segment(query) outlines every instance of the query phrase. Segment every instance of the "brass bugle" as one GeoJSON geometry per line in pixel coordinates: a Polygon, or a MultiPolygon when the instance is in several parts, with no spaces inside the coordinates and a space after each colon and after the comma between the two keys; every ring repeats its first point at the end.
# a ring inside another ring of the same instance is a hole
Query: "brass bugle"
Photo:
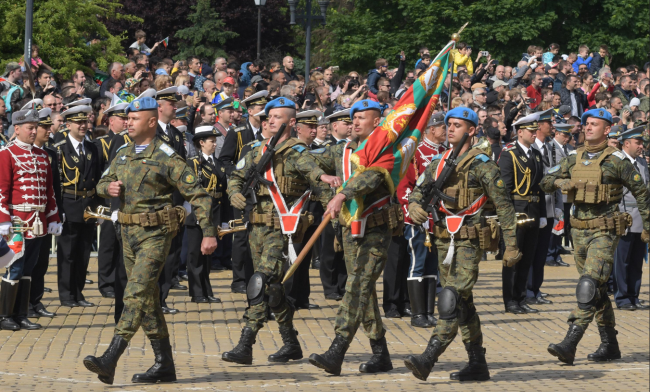
{"type": "Polygon", "coordinates": [[[93,212],[90,207],[89,205],[84,211],[83,217],[84,221],[86,221],[90,219],[94,219],[111,220],[111,216],[109,215],[104,215],[107,213],[111,214],[110,213],[110,207],[104,206],[98,206],[96,212],[93,212]]]}
{"type": "MultiPolygon", "coordinates": [[[[516,217],[517,221],[516,220],[517,225],[520,225],[526,223],[533,222],[534,220],[533,218],[529,218],[527,214],[525,213],[516,213],[516,217]]],[[[498,216],[496,215],[492,215],[490,216],[485,216],[485,220],[493,219],[497,220],[497,222],[500,226],[500,222],[498,222],[498,216]]]]}
{"type": "Polygon", "coordinates": [[[23,232],[34,231],[34,228],[30,226],[24,221],[18,217],[14,216],[16,217],[12,217],[11,222],[12,226],[11,230],[14,232],[23,232]]]}
{"type": "Polygon", "coordinates": [[[247,224],[244,223],[242,219],[238,219],[234,220],[230,220],[228,223],[229,228],[225,229],[220,227],[217,227],[218,237],[221,240],[223,236],[236,232],[243,231],[247,230],[247,224]]]}

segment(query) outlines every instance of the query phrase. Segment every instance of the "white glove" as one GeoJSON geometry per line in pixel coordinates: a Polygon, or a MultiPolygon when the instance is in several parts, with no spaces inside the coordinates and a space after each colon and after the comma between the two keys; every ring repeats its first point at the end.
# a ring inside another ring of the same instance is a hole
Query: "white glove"
{"type": "Polygon", "coordinates": [[[539,227],[540,229],[546,227],[547,225],[547,218],[543,217],[540,218],[539,227]]]}
{"type": "Polygon", "coordinates": [[[61,234],[62,230],[62,224],[60,223],[53,222],[48,224],[48,234],[55,235],[53,236],[58,236],[61,234]]]}
{"type": "Polygon", "coordinates": [[[11,233],[11,229],[12,225],[11,222],[2,222],[4,223],[0,223],[0,235],[8,235],[11,233]]]}
{"type": "Polygon", "coordinates": [[[116,210],[112,212],[111,217],[111,221],[114,222],[114,223],[118,221],[118,214],[119,210],[116,210]]]}
{"type": "Polygon", "coordinates": [[[66,215],[64,212],[62,215],[62,222],[61,222],[62,224],[66,222],[66,215]]]}
{"type": "Polygon", "coordinates": [[[189,202],[185,201],[184,200],[183,207],[187,212],[188,215],[191,214],[192,210],[191,204],[189,202]]]}
{"type": "Polygon", "coordinates": [[[558,208],[555,208],[555,217],[558,221],[559,220],[563,219],[564,211],[558,208]]]}

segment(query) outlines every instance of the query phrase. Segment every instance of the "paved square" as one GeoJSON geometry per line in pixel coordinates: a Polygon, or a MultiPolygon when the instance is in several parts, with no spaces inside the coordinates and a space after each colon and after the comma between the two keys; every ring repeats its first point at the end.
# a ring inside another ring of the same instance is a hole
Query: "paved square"
{"type": "MultiPolygon", "coordinates": [[[[410,319],[384,319],[388,331],[386,335],[395,370],[378,376],[358,373],[359,364],[370,357],[369,342],[360,330],[347,353],[341,377],[330,376],[310,365],[306,358],[312,353],[323,353],[330,346],[338,302],[325,300],[317,273],[311,269],[312,303],[320,304],[321,310],[299,310],[294,320],[306,359],[286,364],[271,364],[265,358],[280,348],[281,342],[276,323],[272,322],[260,330],[254,350],[254,366],[240,366],[221,361],[221,353],[234,347],[239,338],[245,301],[244,295],[230,293],[230,271],[211,274],[213,288],[223,304],[193,304],[186,292],[172,291],[168,303],[182,312],[167,317],[179,381],[174,384],[138,385],[129,383],[133,373],[146,371],[153,363],[152,350],[142,331],[138,332],[118,364],[114,386],[105,386],[83,366],[82,359],[89,354],[101,355],[113,336],[113,300],[102,298],[94,284],[85,290],[86,299],[99,305],[92,308],[60,308],[56,288],[56,266],[53,258],[45,283],[55,291],[46,295],[43,301],[49,310],[58,313],[54,319],[40,318],[43,330],[11,332],[0,330],[0,391],[233,391],[398,390],[403,391],[426,390],[537,391],[589,390],[648,391],[650,387],[649,311],[624,312],[616,310],[618,336],[623,356],[621,360],[600,364],[588,362],[585,357],[599,346],[598,330],[592,323],[579,346],[575,366],[562,365],[545,351],[549,343],[561,341],[567,329],[566,318],[575,304],[575,288],[578,275],[571,256],[564,258],[572,267],[546,267],[546,280],[542,289],[554,303],[546,306],[535,306],[541,312],[533,315],[504,314],[501,296],[501,262],[491,261],[481,263],[479,280],[474,294],[476,306],[482,322],[487,357],[492,379],[483,383],[461,383],[449,380],[449,373],[460,369],[468,359],[459,335],[442,357],[426,383],[415,379],[402,363],[407,354],[422,352],[430,336],[431,329],[416,329],[410,326],[410,319]]],[[[649,300],[649,271],[646,263],[643,270],[642,300],[649,300]]],[[[91,259],[91,279],[96,280],[97,262],[91,259]]],[[[378,287],[380,299],[382,287],[380,279],[378,287]]]]}

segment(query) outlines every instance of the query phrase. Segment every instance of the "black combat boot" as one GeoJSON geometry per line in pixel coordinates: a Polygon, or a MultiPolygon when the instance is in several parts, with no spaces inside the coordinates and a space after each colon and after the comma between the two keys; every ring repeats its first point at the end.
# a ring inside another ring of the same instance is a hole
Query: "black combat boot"
{"type": "Polygon", "coordinates": [[[412,371],[413,375],[417,378],[425,382],[438,358],[446,349],[442,347],[442,343],[436,337],[432,337],[429,342],[428,346],[422,354],[418,356],[414,355],[409,355],[404,361],[407,368],[412,371]]]}
{"type": "Polygon", "coordinates": [[[437,326],[437,320],[434,316],[435,309],[436,305],[435,301],[436,297],[437,283],[437,278],[428,278],[427,281],[428,290],[427,293],[427,315],[429,322],[432,326],[437,326]]]}
{"type": "Polygon", "coordinates": [[[297,338],[298,332],[292,327],[280,326],[279,330],[282,338],[283,344],[279,351],[273,354],[269,355],[268,360],[270,362],[280,362],[284,363],[290,360],[298,360],[303,358],[303,353],[299,342],[297,338]]]}
{"type": "Polygon", "coordinates": [[[310,363],[315,366],[324,370],[328,373],[340,376],[343,359],[349,347],[349,342],[340,335],[337,334],[330,347],[323,355],[316,354],[312,354],[309,358],[310,363]]]}
{"type": "Polygon", "coordinates": [[[83,361],[85,367],[92,372],[97,374],[100,381],[107,384],[112,385],[114,381],[115,370],[118,360],[128,346],[128,342],[121,336],[115,335],[108,348],[103,355],[98,357],[88,355],[83,361]]]}
{"type": "Polygon", "coordinates": [[[256,333],[249,327],[242,328],[242,333],[238,345],[233,350],[222,354],[222,360],[229,362],[232,362],[240,364],[252,364],[252,346],[255,342],[256,333]]]}
{"type": "Polygon", "coordinates": [[[415,327],[424,328],[428,328],[432,326],[426,313],[427,309],[426,303],[427,299],[427,286],[426,282],[414,279],[407,281],[407,285],[412,314],[411,319],[411,325],[415,327]]]}
{"type": "Polygon", "coordinates": [[[169,382],[173,382],[177,380],[173,358],[172,349],[170,343],[169,337],[162,339],[150,339],[151,345],[153,349],[155,357],[155,364],[144,373],[135,374],[132,379],[132,383],[146,383],[169,382]]]}
{"type": "Polygon", "coordinates": [[[382,339],[376,340],[370,339],[370,343],[373,354],[369,361],[360,365],[359,371],[363,373],[370,373],[387,372],[393,369],[393,368],[385,337],[380,338],[382,339]]]}
{"type": "Polygon", "coordinates": [[[11,283],[4,280],[2,280],[0,284],[0,330],[7,330],[16,331],[20,330],[20,325],[13,320],[14,308],[18,291],[18,283],[12,285],[11,283]]]}
{"type": "Polygon", "coordinates": [[[32,322],[28,319],[29,307],[29,302],[31,282],[31,277],[22,277],[18,284],[18,290],[14,308],[14,321],[20,325],[21,329],[32,330],[41,329],[42,325],[32,322]]]}
{"type": "Polygon", "coordinates": [[[458,372],[450,373],[450,380],[467,381],[485,381],[490,379],[490,375],[485,357],[486,350],[482,346],[482,338],[475,342],[465,343],[466,350],[469,358],[468,364],[458,372]]]}
{"type": "Polygon", "coordinates": [[[562,362],[572,365],[575,358],[577,347],[584,334],[585,330],[580,326],[572,324],[569,328],[567,334],[562,342],[558,344],[550,344],[548,347],[548,352],[557,357],[562,362]]]}
{"type": "Polygon", "coordinates": [[[588,355],[587,359],[590,361],[601,362],[613,360],[621,358],[621,354],[616,336],[618,332],[612,327],[599,326],[598,328],[601,339],[601,343],[598,349],[593,353],[588,355]]]}

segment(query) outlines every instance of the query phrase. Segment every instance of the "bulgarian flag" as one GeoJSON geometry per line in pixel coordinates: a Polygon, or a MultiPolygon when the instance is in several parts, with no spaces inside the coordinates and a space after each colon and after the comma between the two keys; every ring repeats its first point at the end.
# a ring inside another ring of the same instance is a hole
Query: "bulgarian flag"
{"type": "MultiPolygon", "coordinates": [[[[414,83],[405,93],[379,126],[359,146],[349,159],[356,164],[356,169],[349,179],[342,185],[341,190],[359,174],[369,170],[379,171],[385,176],[385,180],[392,195],[405,174],[434,109],[438,103],[448,72],[451,50],[455,48],[455,41],[451,40],[435,58],[428,69],[420,75],[414,83]]],[[[364,211],[364,196],[344,202],[341,213],[349,226],[352,221],[359,219],[364,211]]]]}
{"type": "Polygon", "coordinates": [[[169,41],[169,37],[167,37],[165,38],[160,42],[164,45],[165,49],[168,45],[169,41]]]}

